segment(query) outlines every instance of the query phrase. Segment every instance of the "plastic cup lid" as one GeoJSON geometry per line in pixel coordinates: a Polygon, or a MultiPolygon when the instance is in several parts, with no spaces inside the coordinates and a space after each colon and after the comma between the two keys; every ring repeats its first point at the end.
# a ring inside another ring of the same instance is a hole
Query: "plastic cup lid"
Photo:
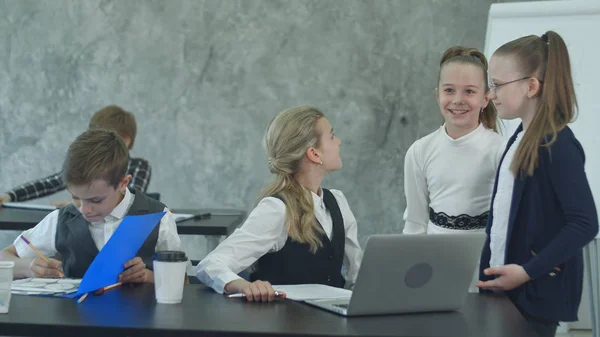
{"type": "Polygon", "coordinates": [[[188,259],[184,251],[156,251],[153,257],[153,260],[157,261],[166,262],[180,262],[187,261],[188,259]]]}

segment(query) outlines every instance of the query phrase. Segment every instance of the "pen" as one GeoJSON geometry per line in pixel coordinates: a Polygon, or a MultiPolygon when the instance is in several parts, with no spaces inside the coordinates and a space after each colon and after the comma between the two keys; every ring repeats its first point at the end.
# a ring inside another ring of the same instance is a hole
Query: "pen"
{"type": "MultiPolygon", "coordinates": [[[[48,263],[50,263],[50,262],[36,247],[31,244],[29,240],[22,235],[19,237],[36,253],[39,257],[39,258],[48,263]]],[[[64,278],[64,275],[59,269],[58,274],[60,278],[64,278]]]]}
{"type": "Polygon", "coordinates": [[[105,292],[116,288],[122,285],[122,283],[120,282],[113,284],[102,288],[94,292],[95,297],[96,296],[101,295],[105,292]]]}
{"type": "MultiPolygon", "coordinates": [[[[246,294],[242,293],[236,293],[232,294],[228,294],[227,297],[228,298],[242,298],[247,296],[246,294]]],[[[275,297],[281,297],[285,294],[283,292],[275,291],[275,297]]]]}
{"type": "Polygon", "coordinates": [[[87,297],[89,293],[86,293],[80,297],[77,302],[78,304],[83,302],[87,297]]]}

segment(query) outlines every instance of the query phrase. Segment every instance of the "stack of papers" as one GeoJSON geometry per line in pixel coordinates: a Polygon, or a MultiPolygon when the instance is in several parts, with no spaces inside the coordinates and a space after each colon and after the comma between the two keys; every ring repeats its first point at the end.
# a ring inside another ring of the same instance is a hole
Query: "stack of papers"
{"type": "Polygon", "coordinates": [[[59,279],[37,278],[26,278],[26,279],[13,280],[11,287],[11,293],[22,295],[63,295],[77,292],[81,279],[59,279]]]}
{"type": "Polygon", "coordinates": [[[277,291],[282,291],[286,293],[286,299],[289,299],[297,301],[320,300],[324,300],[351,299],[352,291],[346,289],[340,288],[319,284],[301,284],[297,285],[272,285],[273,289],[277,291]]]}

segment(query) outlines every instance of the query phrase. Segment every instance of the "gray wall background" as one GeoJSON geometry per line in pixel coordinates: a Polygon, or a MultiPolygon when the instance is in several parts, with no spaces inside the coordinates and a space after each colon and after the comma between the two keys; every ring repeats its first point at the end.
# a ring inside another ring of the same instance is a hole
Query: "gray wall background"
{"type": "MultiPolygon", "coordinates": [[[[160,192],[168,207],[220,207],[251,210],[259,191],[270,178],[261,140],[268,121],[284,108],[308,104],[323,110],[342,140],[343,169],[327,177],[324,186],[343,190],[358,220],[360,238],[363,243],[371,233],[400,233],[405,202],[403,191],[403,158],[412,142],[438,128],[442,120],[434,98],[439,58],[446,48],[455,44],[483,48],[488,11],[492,0],[304,1],[233,0],[105,1],[0,1],[0,189],[5,190],[26,181],[59,171],[65,151],[72,140],[85,129],[92,113],[106,105],[117,104],[137,115],[138,135],[132,155],[149,159],[154,171],[149,191],[160,192]]],[[[195,259],[206,254],[204,237],[184,237],[185,246],[195,259]]],[[[9,244],[19,233],[4,232],[0,234],[2,246],[9,244]]],[[[35,203],[70,199],[65,191],[35,203]]]]}

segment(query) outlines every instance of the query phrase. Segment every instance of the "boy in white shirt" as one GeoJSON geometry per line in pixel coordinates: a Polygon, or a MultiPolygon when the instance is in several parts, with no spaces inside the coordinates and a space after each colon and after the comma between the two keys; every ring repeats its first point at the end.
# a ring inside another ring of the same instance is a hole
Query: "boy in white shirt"
{"type": "Polygon", "coordinates": [[[69,147],[63,166],[63,178],[68,189],[72,196],[72,203],[48,214],[37,226],[22,233],[43,255],[50,257],[47,262],[38,257],[34,251],[18,237],[13,244],[0,252],[0,260],[15,262],[14,278],[35,277],[49,278],[58,277],[63,270],[65,276],[71,278],[82,278],[87,269],[126,215],[153,213],[167,211],[159,223],[148,237],[134,258],[124,264],[124,270],[119,277],[119,282],[132,282],[136,283],[153,282],[152,256],[156,250],[181,250],[181,243],[173,216],[163,204],[147,197],[142,192],[127,189],[131,176],[127,172],[129,156],[128,150],[122,138],[112,131],[100,129],[89,129],[79,136],[69,147]]]}

